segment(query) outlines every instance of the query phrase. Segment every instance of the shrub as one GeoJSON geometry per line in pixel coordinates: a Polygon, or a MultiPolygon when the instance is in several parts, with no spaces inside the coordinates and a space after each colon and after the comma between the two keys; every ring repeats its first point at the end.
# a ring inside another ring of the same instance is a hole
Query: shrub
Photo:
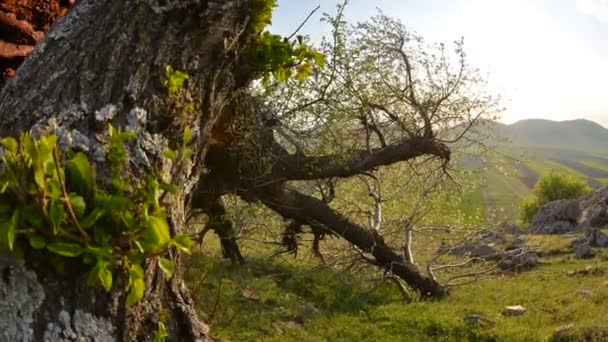
{"type": "Polygon", "coordinates": [[[532,189],[532,195],[524,199],[520,205],[520,218],[522,225],[526,226],[531,223],[532,219],[540,207],[549,202],[562,199],[572,199],[580,197],[588,193],[590,189],[586,182],[573,175],[553,170],[542,176],[532,189]]]}

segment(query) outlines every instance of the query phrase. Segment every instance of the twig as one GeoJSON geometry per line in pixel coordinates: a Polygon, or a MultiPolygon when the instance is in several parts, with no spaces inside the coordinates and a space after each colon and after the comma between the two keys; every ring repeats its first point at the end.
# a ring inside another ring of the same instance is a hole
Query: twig
{"type": "Polygon", "coordinates": [[[318,5],[315,9],[310,12],[309,14],[305,19],[292,34],[288,37],[287,36],[287,40],[291,40],[299,31],[306,23],[312,16],[316,11],[320,9],[320,5],[318,5]]]}
{"type": "Polygon", "coordinates": [[[62,189],[63,196],[63,200],[67,208],[71,218],[76,227],[81,235],[82,235],[86,242],[90,241],[90,238],[86,232],[81,226],[73,210],[65,184],[61,176],[58,153],[56,148],[53,151],[53,157],[55,164],[58,180],[59,183],[62,189]]]}
{"type": "Polygon", "coordinates": [[[220,304],[221,288],[223,279],[220,279],[218,286],[216,297],[216,301],[215,302],[214,307],[208,318],[206,323],[209,324],[213,321],[219,309],[220,304]]]}

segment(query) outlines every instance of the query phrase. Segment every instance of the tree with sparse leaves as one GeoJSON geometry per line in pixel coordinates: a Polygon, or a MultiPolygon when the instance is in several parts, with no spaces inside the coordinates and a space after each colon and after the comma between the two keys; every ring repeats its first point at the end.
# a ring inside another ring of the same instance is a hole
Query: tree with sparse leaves
{"type": "MultiPolygon", "coordinates": [[[[184,225],[189,211],[200,209],[210,217],[206,230],[213,230],[220,236],[225,256],[236,262],[244,262],[220,197],[231,193],[248,202],[259,202],[299,226],[308,225],[318,237],[329,233],[344,238],[379,268],[400,278],[424,297],[437,298],[446,295],[446,289],[405,255],[385,241],[380,230],[369,229],[331,206],[335,180],[362,177],[372,180],[377,169],[404,161],[425,168],[437,178],[447,174],[453,155],[452,149],[479,120],[493,114],[495,102],[482,92],[482,81],[466,63],[461,41],[450,51],[443,45],[429,46],[398,22],[380,14],[369,22],[347,28],[340,15],[326,18],[333,26],[333,37],[315,51],[299,36],[286,39],[266,32],[276,0],[241,0],[219,1],[185,0],[160,1],[150,0],[101,1],[81,0],[40,41],[0,92],[0,129],[4,150],[2,177],[2,227],[10,253],[0,256],[0,289],[10,300],[0,302],[2,336],[10,340],[77,339],[134,341],[149,340],[212,340],[206,325],[197,315],[183,279],[182,252],[189,250],[184,225]],[[322,197],[304,193],[296,184],[315,181],[325,184],[322,197]],[[255,80],[263,82],[263,94],[250,88],[255,80]]],[[[375,185],[370,184],[370,193],[377,193],[375,185]]]]}

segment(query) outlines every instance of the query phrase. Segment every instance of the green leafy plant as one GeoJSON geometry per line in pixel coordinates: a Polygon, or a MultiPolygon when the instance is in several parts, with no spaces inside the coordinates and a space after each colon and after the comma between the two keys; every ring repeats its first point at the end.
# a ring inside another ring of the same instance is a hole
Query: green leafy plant
{"type": "MultiPolygon", "coordinates": [[[[127,307],[134,305],[142,298],[144,291],[144,272],[141,264],[148,258],[156,258],[166,279],[172,278],[174,266],[171,260],[162,257],[169,248],[174,247],[189,254],[190,241],[187,235],[171,236],[165,211],[160,204],[160,192],[172,190],[166,183],[151,175],[138,182],[124,173],[127,156],[124,143],[134,135],[110,127],[110,141],[107,147],[107,157],[114,191],[111,193],[96,185],[94,169],[85,153],[67,151],[63,157],[57,145],[57,137],[52,135],[35,139],[23,132],[18,140],[11,137],[3,138],[0,143],[4,150],[0,172],[0,247],[22,256],[28,243],[33,250],[44,250],[53,256],[51,262],[60,273],[66,258],[81,258],[83,263],[92,265],[87,277],[87,284],[91,286],[101,286],[107,291],[112,290],[114,274],[124,271],[128,278],[129,293],[126,300],[127,307]]],[[[184,146],[178,151],[176,158],[185,158],[192,133],[184,132],[184,146]]]]}
{"type": "Polygon", "coordinates": [[[304,42],[303,36],[299,35],[294,40],[264,31],[267,26],[271,24],[272,12],[277,5],[277,0],[250,0],[251,17],[250,21],[250,25],[255,35],[255,40],[248,59],[253,71],[254,77],[261,77],[264,82],[268,82],[271,76],[279,82],[285,82],[293,76],[298,80],[302,80],[312,74],[314,66],[323,67],[325,62],[323,54],[317,51],[304,42]]]}
{"type": "Polygon", "coordinates": [[[189,79],[189,75],[182,71],[178,70],[174,70],[172,66],[166,64],[165,69],[165,77],[164,86],[167,88],[169,95],[175,94],[183,85],[185,81],[189,79]]]}
{"type": "Polygon", "coordinates": [[[520,220],[522,224],[527,225],[531,223],[532,219],[540,207],[549,202],[562,199],[572,199],[580,197],[588,193],[590,189],[587,183],[573,175],[559,172],[553,170],[542,176],[532,189],[532,195],[524,199],[520,205],[520,220]]]}

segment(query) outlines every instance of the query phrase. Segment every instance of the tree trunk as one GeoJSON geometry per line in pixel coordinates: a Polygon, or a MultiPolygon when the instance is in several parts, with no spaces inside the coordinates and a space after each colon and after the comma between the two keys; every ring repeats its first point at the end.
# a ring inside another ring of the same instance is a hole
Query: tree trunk
{"type": "MultiPolygon", "coordinates": [[[[236,69],[241,65],[239,60],[250,39],[247,22],[249,8],[247,0],[80,0],[34,49],[0,93],[0,136],[15,135],[30,129],[34,134],[53,133],[58,136],[60,146],[85,151],[96,165],[98,180],[103,183],[110,183],[103,147],[107,140],[109,123],[136,133],[136,139],[127,146],[130,159],[127,173],[139,177],[155,169],[168,181],[179,186],[167,211],[173,235],[183,230],[186,197],[196,183],[207,148],[211,128],[234,92],[248,78],[236,69]],[[162,155],[164,149],[179,146],[185,126],[192,128],[195,138],[194,155],[184,167],[175,168],[162,155]],[[191,76],[177,93],[169,96],[163,84],[166,64],[191,76]]],[[[197,316],[182,277],[181,258],[172,249],[168,256],[177,265],[173,278],[166,282],[155,263],[145,265],[146,292],[142,301],[129,310],[124,307],[126,279],[115,279],[114,291],[108,293],[84,286],[87,268],[77,262],[67,266],[65,274],[58,274],[49,267],[48,254],[27,253],[24,268],[10,256],[0,256],[0,340],[15,341],[47,340],[54,341],[94,340],[99,341],[142,341],[151,339],[160,319],[164,315],[171,340],[210,340],[207,326],[197,316]]]]}

